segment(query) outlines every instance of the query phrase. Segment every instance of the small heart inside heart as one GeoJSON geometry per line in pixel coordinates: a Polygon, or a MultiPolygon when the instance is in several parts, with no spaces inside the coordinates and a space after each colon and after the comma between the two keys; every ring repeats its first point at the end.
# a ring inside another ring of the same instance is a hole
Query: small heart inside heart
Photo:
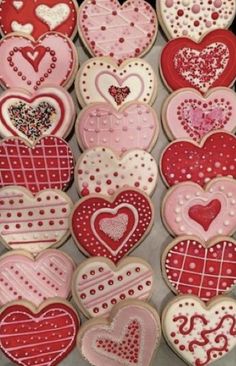
{"type": "Polygon", "coordinates": [[[127,86],[123,87],[110,86],[108,90],[110,95],[112,96],[115,101],[117,105],[121,105],[125,100],[128,95],[130,94],[130,90],[127,86]]]}
{"type": "Polygon", "coordinates": [[[101,230],[106,234],[113,240],[116,241],[120,240],[123,236],[126,230],[128,223],[128,216],[125,214],[120,214],[118,215],[110,218],[106,218],[102,219],[101,220],[99,224],[101,230]]]}
{"type": "Polygon", "coordinates": [[[30,47],[22,47],[20,50],[20,51],[22,55],[32,66],[37,73],[38,71],[39,65],[46,53],[46,48],[43,46],[38,46],[34,48],[30,47]]]}
{"type": "Polygon", "coordinates": [[[209,228],[211,224],[220,212],[221,208],[221,204],[219,200],[215,199],[205,206],[201,205],[195,205],[190,208],[188,212],[189,215],[191,219],[192,219],[202,226],[206,232],[209,228]]]}

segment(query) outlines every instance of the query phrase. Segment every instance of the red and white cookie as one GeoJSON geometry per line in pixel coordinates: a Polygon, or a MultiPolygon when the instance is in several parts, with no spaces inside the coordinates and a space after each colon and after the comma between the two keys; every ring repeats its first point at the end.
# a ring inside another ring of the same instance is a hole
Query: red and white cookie
{"type": "Polygon", "coordinates": [[[47,84],[52,84],[63,87],[68,89],[72,85],[78,66],[78,57],[76,48],[72,41],[61,33],[51,32],[47,32],[41,36],[37,41],[30,36],[19,33],[12,33],[4,37],[0,42],[1,65],[0,78],[1,85],[5,88],[23,88],[32,92],[47,84]]]}
{"type": "Polygon", "coordinates": [[[126,299],[133,299],[146,300],[150,298],[152,291],[154,276],[153,270],[149,264],[141,258],[133,257],[123,258],[116,267],[110,259],[99,257],[96,257],[88,259],[80,264],[74,273],[73,277],[72,288],[73,298],[80,309],[87,317],[107,316],[114,305],[126,299]]]}
{"type": "Polygon", "coordinates": [[[149,366],[153,360],[154,354],[160,342],[161,334],[161,328],[158,314],[154,308],[144,302],[135,300],[128,300],[120,303],[113,308],[108,320],[102,318],[96,319],[92,319],[83,324],[78,334],[77,341],[77,345],[82,355],[91,365],[102,366],[106,365],[113,366],[125,366],[130,365],[149,366]]]}
{"type": "Polygon", "coordinates": [[[120,155],[127,151],[135,149],[142,149],[148,151],[152,149],[157,139],[159,132],[159,126],[157,116],[153,108],[146,104],[139,102],[131,102],[126,104],[118,111],[108,103],[93,103],[84,108],[79,115],[75,127],[76,135],[80,146],[83,150],[95,147],[102,146],[112,149],[118,154],[120,155]]]}
{"type": "Polygon", "coordinates": [[[182,296],[176,297],[165,307],[162,317],[162,329],[167,342],[174,351],[188,364],[194,366],[206,366],[228,354],[236,345],[235,329],[236,323],[236,300],[228,297],[218,296],[206,305],[198,298],[190,295],[191,296],[182,296]]]}
{"type": "Polygon", "coordinates": [[[150,49],[154,42],[157,34],[158,25],[155,11],[149,3],[143,0],[126,0],[122,6],[118,0],[98,0],[94,1],[88,0],[84,0],[80,7],[78,17],[78,23],[79,33],[81,38],[89,52],[94,56],[109,56],[114,58],[118,64],[129,58],[142,56],[150,49]]]}
{"type": "Polygon", "coordinates": [[[212,180],[203,188],[197,184],[192,182],[184,182],[176,185],[169,189],[163,201],[162,208],[162,216],[164,223],[169,231],[176,236],[185,234],[188,235],[196,235],[201,239],[206,241],[217,235],[232,235],[236,230],[236,180],[228,178],[217,178],[212,180]]]}
{"type": "Polygon", "coordinates": [[[75,346],[76,342],[76,337],[80,326],[80,322],[76,312],[69,303],[61,299],[56,298],[45,302],[38,308],[28,301],[23,301],[13,302],[0,309],[0,348],[7,357],[17,365],[24,366],[55,366],[68,356],[75,346]]]}
{"type": "Polygon", "coordinates": [[[79,248],[85,255],[92,256],[100,256],[110,258],[115,264],[137,246],[144,239],[151,229],[154,217],[154,210],[150,198],[139,190],[127,188],[120,190],[111,198],[104,197],[100,195],[90,195],[81,199],[75,207],[71,217],[71,231],[75,241],[79,248]]]}
{"type": "Polygon", "coordinates": [[[69,93],[62,87],[49,86],[38,89],[36,92],[31,93],[25,90],[18,88],[13,88],[5,91],[0,97],[0,134],[3,138],[5,137],[18,136],[23,138],[31,144],[36,143],[40,137],[47,135],[52,135],[65,138],[69,133],[76,115],[74,103],[69,93]]]}
{"type": "Polygon", "coordinates": [[[110,103],[114,108],[118,109],[128,102],[137,101],[149,104],[153,103],[156,97],[157,91],[157,80],[155,72],[149,63],[144,60],[137,58],[128,59],[118,66],[114,59],[109,57],[98,57],[88,60],[83,64],[78,72],[75,82],[75,87],[78,100],[81,105],[84,106],[91,103],[106,102],[110,103]]]}
{"type": "Polygon", "coordinates": [[[151,196],[156,186],[158,173],[157,166],[154,157],[147,152],[139,149],[132,150],[125,153],[120,157],[112,150],[105,147],[100,146],[86,150],[80,157],[75,168],[75,178],[77,185],[78,192],[82,196],[95,193],[111,196],[119,189],[125,187],[132,187],[137,188],[145,192],[147,194],[151,196]]]}
{"type": "Polygon", "coordinates": [[[165,131],[170,140],[186,137],[198,142],[208,133],[219,129],[223,129],[229,132],[234,132],[236,129],[236,95],[234,91],[229,88],[219,87],[211,89],[208,93],[203,96],[196,90],[188,88],[178,90],[170,95],[165,101],[162,110],[162,120],[165,131]]]}
{"type": "Polygon", "coordinates": [[[52,247],[57,247],[64,243],[68,237],[70,232],[69,227],[69,220],[73,205],[71,199],[63,192],[59,190],[45,189],[34,195],[29,191],[23,187],[13,186],[9,186],[0,189],[0,241],[9,249],[23,249],[29,251],[35,255],[45,249],[52,247]]]}
{"type": "Polygon", "coordinates": [[[217,29],[221,29],[228,28],[234,20],[236,9],[236,4],[235,0],[204,0],[200,2],[197,0],[157,0],[156,4],[158,9],[159,17],[163,29],[168,38],[187,37],[197,41],[208,32],[217,29]]]}
{"type": "Polygon", "coordinates": [[[197,237],[191,236],[183,236],[177,238],[167,246],[162,256],[162,270],[163,276],[171,290],[178,294],[189,294],[197,296],[206,302],[215,296],[225,294],[231,291],[236,284],[236,242],[233,238],[221,236],[210,240],[209,242],[201,242],[197,237]]]}
{"type": "Polygon", "coordinates": [[[170,90],[176,90],[189,87],[194,88],[203,94],[213,87],[222,86],[229,87],[234,83],[236,76],[236,36],[231,32],[227,30],[222,30],[218,29],[209,33],[197,43],[188,38],[183,37],[172,40],[163,48],[160,61],[160,68],[163,79],[170,90]]]}
{"type": "Polygon", "coordinates": [[[73,165],[74,167],[73,155],[69,145],[61,138],[54,136],[46,136],[39,139],[37,143],[32,147],[26,140],[16,137],[6,138],[0,142],[0,187],[12,185],[25,187],[35,194],[41,190],[50,189],[66,189],[70,182],[73,175],[73,165]]]}
{"type": "Polygon", "coordinates": [[[43,250],[35,259],[29,252],[22,250],[16,250],[8,252],[0,257],[0,305],[2,306],[11,301],[25,299],[37,306],[47,299],[55,297],[68,298],[71,291],[71,283],[73,272],[75,268],[73,260],[66,254],[61,251],[54,249],[43,250]]]}
{"type": "Polygon", "coordinates": [[[163,152],[160,161],[160,169],[164,182],[169,186],[185,181],[191,181],[203,186],[215,177],[226,176],[236,178],[236,137],[232,134],[220,130],[206,135],[199,144],[188,139],[179,139],[169,144],[163,152]]]}

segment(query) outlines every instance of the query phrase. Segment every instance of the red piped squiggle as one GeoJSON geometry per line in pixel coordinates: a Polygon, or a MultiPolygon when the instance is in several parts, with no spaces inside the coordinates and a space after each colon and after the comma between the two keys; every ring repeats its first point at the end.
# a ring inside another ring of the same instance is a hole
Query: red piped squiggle
{"type": "Polygon", "coordinates": [[[199,315],[195,315],[197,316],[192,316],[190,319],[190,327],[186,330],[184,330],[185,327],[188,322],[188,317],[184,316],[179,316],[174,318],[173,321],[176,322],[179,320],[183,320],[183,323],[179,326],[179,330],[181,334],[185,335],[190,334],[194,327],[194,323],[195,319],[199,319],[204,323],[202,324],[207,325],[208,322],[203,316],[199,315]]]}

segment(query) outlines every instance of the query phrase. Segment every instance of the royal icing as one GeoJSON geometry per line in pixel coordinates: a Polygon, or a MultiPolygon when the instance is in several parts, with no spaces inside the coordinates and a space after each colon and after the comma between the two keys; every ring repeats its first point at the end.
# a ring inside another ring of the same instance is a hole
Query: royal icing
{"type": "Polygon", "coordinates": [[[121,66],[117,66],[117,65],[112,58],[97,57],[89,60],[82,65],[77,75],[75,83],[76,91],[79,101],[82,106],[96,102],[107,102],[117,109],[121,108],[125,103],[133,101],[140,101],[148,104],[152,104],[156,96],[157,82],[155,73],[150,64],[143,60],[137,58],[124,61],[121,66]]]}
{"type": "Polygon", "coordinates": [[[203,35],[215,29],[228,28],[232,22],[233,22],[236,10],[236,4],[235,0],[214,0],[212,1],[204,0],[200,2],[197,0],[157,0],[157,4],[163,23],[164,30],[169,38],[188,37],[196,41],[199,41],[203,35]]]}
{"type": "Polygon", "coordinates": [[[18,137],[7,138],[1,141],[0,146],[0,187],[12,185],[23,186],[30,190],[34,194],[41,190],[49,188],[54,189],[66,189],[73,175],[73,154],[68,144],[60,138],[55,136],[47,136],[39,139],[39,141],[33,147],[29,146],[24,139],[16,138],[18,137]]]}
{"type": "Polygon", "coordinates": [[[115,263],[132,250],[141,242],[148,233],[152,226],[154,213],[150,199],[139,190],[131,189],[123,189],[114,197],[109,200],[97,195],[86,197],[80,201],[75,207],[71,217],[72,221],[71,227],[72,233],[77,244],[84,253],[91,256],[101,256],[109,258],[115,263]]]}
{"type": "Polygon", "coordinates": [[[208,133],[219,129],[223,129],[229,132],[233,132],[236,128],[236,96],[234,91],[228,88],[214,88],[206,95],[204,97],[198,92],[193,89],[182,89],[171,94],[165,101],[162,111],[162,118],[166,132],[171,139],[182,138],[186,137],[198,142],[208,133]]]}
{"type": "Polygon", "coordinates": [[[164,199],[163,204],[162,213],[165,223],[169,230],[177,236],[185,234],[188,235],[196,235],[201,239],[206,241],[217,235],[232,235],[236,230],[236,181],[228,178],[217,178],[210,181],[204,189],[196,183],[190,182],[183,182],[171,188],[164,199]]]}
{"type": "Polygon", "coordinates": [[[11,301],[25,299],[37,306],[41,304],[45,299],[56,297],[66,298],[69,296],[72,276],[74,269],[74,264],[69,256],[58,250],[50,249],[43,252],[35,258],[34,258],[25,252],[14,250],[0,257],[0,304],[1,306],[11,301]]]}
{"type": "Polygon", "coordinates": [[[127,151],[134,149],[141,149],[149,151],[151,150],[156,140],[159,131],[159,127],[155,111],[149,106],[143,103],[131,102],[118,111],[109,104],[107,103],[97,103],[90,105],[83,109],[79,116],[75,127],[76,135],[80,145],[84,150],[92,147],[103,146],[113,149],[116,153],[120,155],[127,151]]]}
{"type": "Polygon", "coordinates": [[[37,39],[45,33],[49,31],[57,31],[69,37],[74,37],[77,26],[77,3],[73,0],[63,0],[59,1],[55,0],[39,0],[35,1],[29,0],[20,1],[4,0],[0,2],[0,29],[3,35],[13,32],[23,32],[28,34],[37,39]]]}
{"type": "Polygon", "coordinates": [[[236,171],[235,167],[236,155],[236,140],[235,136],[223,131],[210,133],[202,140],[200,144],[197,144],[188,140],[177,140],[168,145],[161,156],[160,165],[160,169],[163,177],[167,185],[171,186],[180,182],[187,181],[191,181],[203,186],[213,178],[221,176],[227,176],[236,178],[236,171]]]}
{"type": "Polygon", "coordinates": [[[155,160],[149,153],[139,149],[135,149],[125,153],[119,158],[111,149],[99,146],[88,150],[82,154],[77,163],[75,170],[75,177],[79,194],[83,196],[93,193],[98,193],[111,196],[120,188],[129,186],[140,189],[150,196],[153,192],[156,186],[158,170],[155,160]]]}
{"type": "Polygon", "coordinates": [[[33,144],[37,142],[40,137],[47,135],[52,135],[60,137],[66,137],[71,128],[72,123],[75,117],[75,107],[71,96],[61,87],[48,87],[39,88],[34,94],[17,88],[13,88],[4,92],[0,97],[0,136],[5,137],[18,136],[24,138],[28,143],[33,144]]]}
{"type": "Polygon", "coordinates": [[[182,88],[189,87],[194,88],[202,93],[206,93],[210,89],[217,86],[231,86],[236,78],[236,38],[234,34],[227,30],[214,30],[206,35],[198,44],[187,38],[179,38],[171,41],[163,48],[161,56],[160,65],[163,78],[170,89],[175,90],[182,88]]]}
{"type": "Polygon", "coordinates": [[[80,7],[78,18],[79,33],[89,52],[94,56],[108,56],[113,57],[119,65],[126,59],[134,57],[139,57],[146,53],[150,48],[155,40],[157,32],[157,20],[155,12],[151,5],[143,0],[126,0],[124,4],[120,5],[119,1],[115,0],[84,0],[80,7]]]}
{"type": "Polygon", "coordinates": [[[34,91],[46,84],[51,84],[60,85],[67,88],[72,84],[75,72],[78,66],[77,50],[71,40],[62,34],[54,32],[48,32],[43,35],[36,41],[32,38],[26,35],[12,34],[8,35],[0,41],[1,64],[0,77],[0,81],[4,88],[9,88],[20,87],[30,91],[34,91]]]}
{"type": "Polygon", "coordinates": [[[153,272],[149,264],[140,258],[125,258],[116,266],[114,266],[113,262],[105,258],[89,258],[79,266],[74,274],[72,287],[73,297],[76,302],[85,315],[91,317],[104,316],[108,314],[114,305],[126,299],[136,299],[145,300],[149,298],[151,294],[153,283],[153,272]]]}
{"type": "Polygon", "coordinates": [[[27,302],[17,302],[2,309],[0,316],[0,348],[8,358],[18,365],[25,366],[56,366],[70,353],[75,346],[77,333],[80,325],[77,315],[68,302],[59,302],[54,299],[52,303],[47,302],[38,309],[32,310],[32,304],[27,302]]]}
{"type": "Polygon", "coordinates": [[[161,333],[158,314],[151,306],[147,305],[140,301],[127,301],[115,307],[110,317],[109,321],[100,319],[99,324],[95,318],[86,323],[86,327],[82,328],[78,335],[78,345],[82,354],[92,365],[101,366],[105,365],[114,366],[132,365],[149,366],[152,360],[155,350],[158,346],[160,341],[161,333]]]}
{"type": "Polygon", "coordinates": [[[197,297],[187,296],[180,296],[167,305],[164,311],[162,324],[165,336],[168,342],[178,355],[184,359],[189,364],[195,366],[206,366],[224,356],[236,346],[236,300],[222,296],[214,300],[206,306],[197,297]]]}

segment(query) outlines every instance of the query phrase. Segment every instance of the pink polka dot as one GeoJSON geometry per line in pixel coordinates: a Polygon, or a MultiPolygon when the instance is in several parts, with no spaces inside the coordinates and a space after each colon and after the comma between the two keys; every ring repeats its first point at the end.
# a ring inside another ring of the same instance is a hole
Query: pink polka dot
{"type": "Polygon", "coordinates": [[[196,4],[192,6],[192,11],[195,15],[196,14],[200,12],[200,6],[196,4]]]}

